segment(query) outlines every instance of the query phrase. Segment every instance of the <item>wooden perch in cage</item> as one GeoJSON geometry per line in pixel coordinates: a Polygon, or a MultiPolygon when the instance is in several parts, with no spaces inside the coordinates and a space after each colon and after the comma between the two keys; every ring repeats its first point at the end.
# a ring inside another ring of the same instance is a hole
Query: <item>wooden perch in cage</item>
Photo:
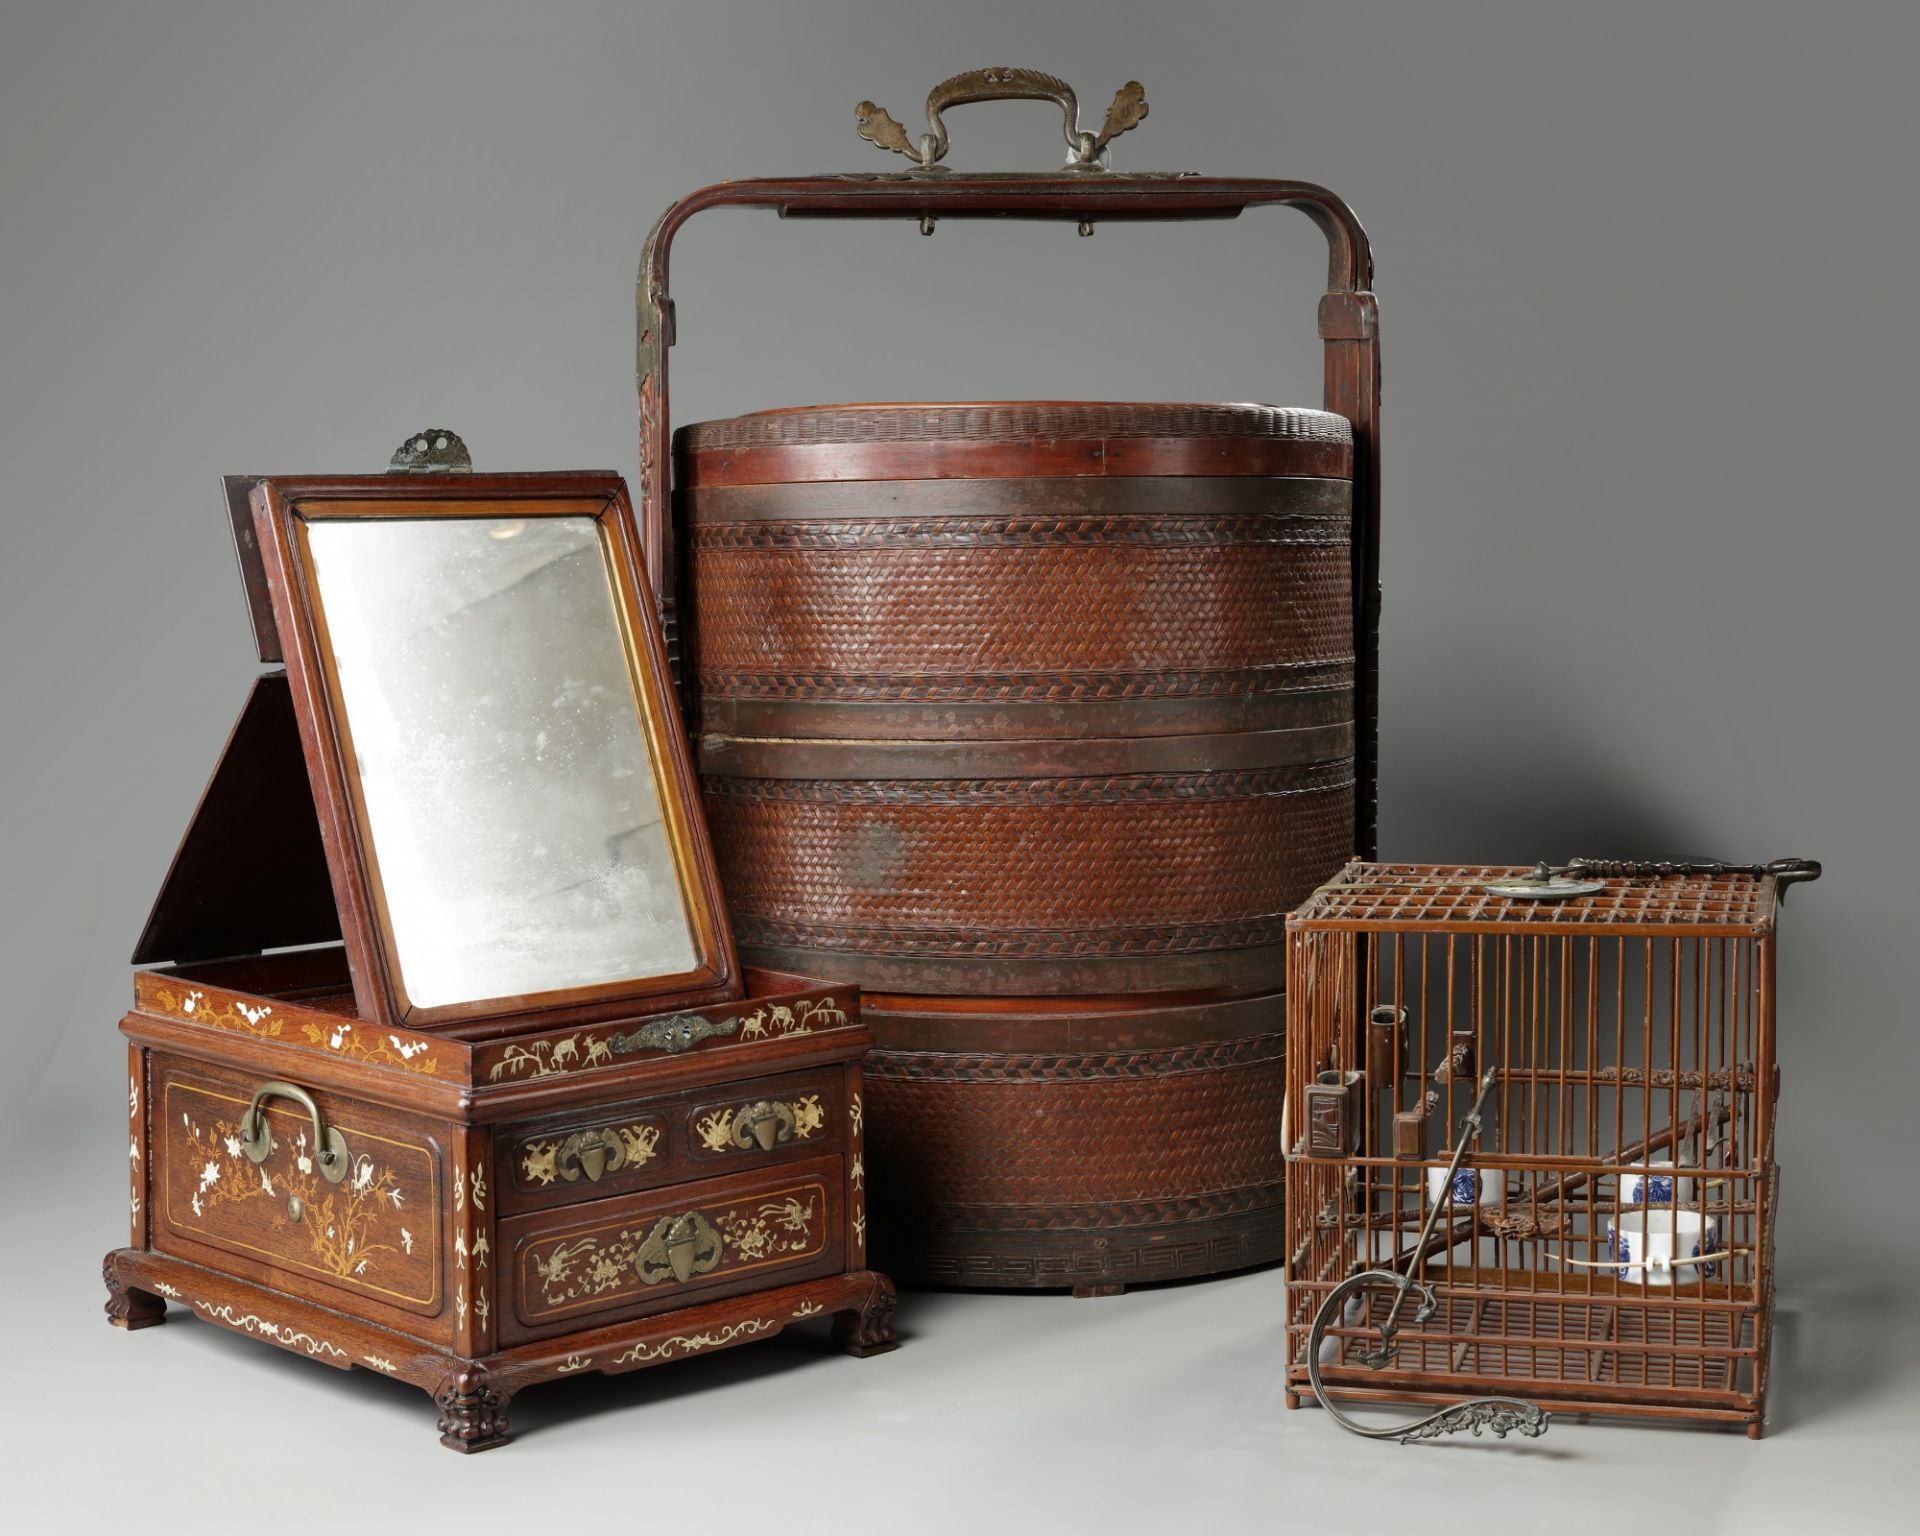
{"type": "MultiPolygon", "coordinates": [[[[1537,1206],[1557,1207],[1567,1195],[1588,1185],[1600,1174],[1583,1172],[1564,1175],[1547,1187],[1511,1197],[1500,1206],[1481,1209],[1395,1255],[1387,1267],[1397,1272],[1408,1273],[1431,1257],[1473,1239],[1477,1228],[1497,1236],[1520,1237],[1557,1235],[1561,1224],[1556,1218],[1549,1233],[1537,1213],[1537,1206]]],[[[1681,1124],[1652,1134],[1640,1143],[1621,1149],[1617,1158],[1624,1167],[1643,1162],[1654,1153],[1668,1150],[1693,1134],[1715,1129],[1728,1118],[1730,1111],[1724,1105],[1712,1107],[1681,1124]]]]}

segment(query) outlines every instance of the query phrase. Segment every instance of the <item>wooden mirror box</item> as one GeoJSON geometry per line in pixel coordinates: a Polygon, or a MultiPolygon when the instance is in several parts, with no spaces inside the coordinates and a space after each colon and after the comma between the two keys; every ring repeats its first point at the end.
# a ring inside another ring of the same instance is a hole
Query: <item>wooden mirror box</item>
{"type": "Polygon", "coordinates": [[[479,475],[457,471],[458,439],[435,431],[408,441],[387,476],[228,479],[228,499],[259,655],[279,667],[257,678],[139,939],[128,1037],[130,1243],[105,1260],[109,1319],[129,1329],[163,1322],[166,1304],[338,1368],[364,1367],[414,1383],[439,1403],[442,1444],[466,1452],[504,1443],[507,1400],[522,1387],[582,1371],[617,1373],[775,1335],[789,1323],[831,1312],[836,1343],[858,1355],[891,1348],[892,1285],[867,1268],[861,1060],[869,1045],[856,991],[738,967],[623,482],[611,473],[479,475]]]}

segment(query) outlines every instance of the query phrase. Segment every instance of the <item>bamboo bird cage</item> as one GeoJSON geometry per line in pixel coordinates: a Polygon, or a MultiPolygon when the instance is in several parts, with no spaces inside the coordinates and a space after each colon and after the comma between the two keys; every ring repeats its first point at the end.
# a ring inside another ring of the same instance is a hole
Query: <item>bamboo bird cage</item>
{"type": "MultiPolygon", "coordinates": [[[[1775,914],[1781,887],[1818,869],[1785,861],[1757,874],[1722,870],[1594,879],[1587,894],[1556,902],[1509,898],[1488,891],[1527,872],[1489,867],[1351,863],[1290,918],[1287,987],[1288,1407],[1308,1398],[1316,1365],[1326,1401],[1454,1402],[1464,1394],[1507,1393],[1559,1411],[1726,1422],[1760,1437],[1766,1408],[1778,1178],[1775,1156],[1775,914]]],[[[1432,1416],[1421,1436],[1470,1426],[1458,1409],[1432,1416]]],[[[1516,1428],[1484,1408],[1471,1427],[1516,1428]]]]}

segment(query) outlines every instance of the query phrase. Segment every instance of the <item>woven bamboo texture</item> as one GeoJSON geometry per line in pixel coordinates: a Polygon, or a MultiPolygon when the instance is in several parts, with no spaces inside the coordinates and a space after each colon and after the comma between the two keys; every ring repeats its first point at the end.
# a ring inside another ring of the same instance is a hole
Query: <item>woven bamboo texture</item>
{"type": "Polygon", "coordinates": [[[1346,418],[1323,410],[1277,407],[1248,403],[1016,402],[882,403],[782,409],[687,425],[675,437],[693,453],[757,447],[952,441],[1015,446],[1060,439],[1223,438],[1245,437],[1352,447],[1352,427],[1346,418]]]}
{"type": "Polygon", "coordinates": [[[1282,1238],[1279,1122],[1283,1085],[1277,1027],[1153,1051],[1018,1052],[992,1025],[1022,995],[1167,996],[1169,1018],[1186,1016],[1175,993],[1268,994],[1284,979],[1285,913],[1348,858],[1355,838],[1350,426],[1338,415],[1264,407],[1017,403],[816,408],[685,427],[677,436],[687,677],[701,745],[707,811],[742,952],[753,963],[852,980],[882,994],[977,997],[981,1051],[879,1049],[870,1070],[874,1180],[897,1240],[893,1272],[924,1281],[1012,1286],[1121,1284],[1277,1259],[1282,1238]]]}
{"type": "Polygon", "coordinates": [[[867,1076],[877,1232],[889,1233],[887,1261],[919,1282],[1031,1286],[1169,1280],[1281,1257],[1284,1168],[1273,1115],[1285,1078],[1280,1036],[1256,1036],[1186,1048],[1101,1055],[895,1052],[877,1053],[867,1076]]]}

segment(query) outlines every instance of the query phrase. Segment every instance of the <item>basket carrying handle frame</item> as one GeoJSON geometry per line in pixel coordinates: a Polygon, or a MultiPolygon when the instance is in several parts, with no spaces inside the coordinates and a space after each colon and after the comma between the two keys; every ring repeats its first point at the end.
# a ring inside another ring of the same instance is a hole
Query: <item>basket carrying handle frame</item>
{"type": "Polygon", "coordinates": [[[668,357],[676,329],[668,285],[671,241],[693,215],[711,208],[771,208],[785,217],[915,220],[928,233],[941,218],[1046,220],[1079,224],[1084,234],[1099,222],[1234,219],[1248,208],[1273,205],[1300,210],[1321,230],[1329,246],[1327,289],[1318,306],[1318,329],[1323,345],[1323,407],[1350,420],[1354,436],[1351,545],[1354,625],[1356,758],[1355,851],[1362,860],[1376,857],[1379,583],[1380,357],[1370,244],[1360,223],[1343,199],[1313,183],[1262,178],[1218,178],[1185,173],[1120,174],[1094,167],[1051,173],[958,174],[939,166],[888,174],[850,174],[740,180],[709,185],[667,207],[643,247],[636,285],[639,466],[638,518],[648,577],[656,594],[676,670],[680,662],[677,614],[678,552],[683,542],[672,515],[668,357]]]}

